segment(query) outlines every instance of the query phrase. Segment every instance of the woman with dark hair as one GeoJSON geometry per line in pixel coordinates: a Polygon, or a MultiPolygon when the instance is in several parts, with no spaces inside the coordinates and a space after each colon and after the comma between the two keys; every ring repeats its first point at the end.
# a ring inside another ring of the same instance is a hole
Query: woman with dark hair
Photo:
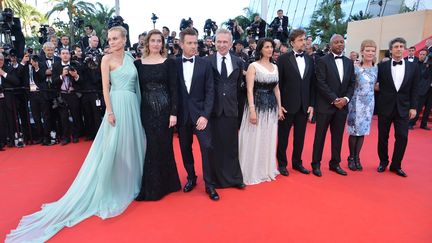
{"type": "Polygon", "coordinates": [[[271,59],[275,45],[272,39],[268,38],[263,38],[259,40],[256,51],[256,61],[249,65],[246,76],[247,88],[247,103],[245,106],[239,137],[239,158],[245,184],[257,184],[264,181],[274,180],[278,173],[276,162],[276,145],[277,137],[278,119],[283,119],[283,114],[281,104],[280,93],[278,83],[278,70],[276,65],[272,63],[271,59]]]}
{"type": "Polygon", "coordinates": [[[363,144],[364,136],[369,134],[374,107],[374,87],[377,80],[377,76],[378,70],[376,65],[374,65],[374,59],[376,56],[376,51],[377,47],[375,42],[372,40],[364,40],[361,44],[361,56],[362,60],[359,64],[354,66],[356,79],[354,93],[348,105],[348,114],[347,119],[349,138],[349,148],[350,154],[348,158],[348,166],[351,171],[362,170],[359,154],[363,144]]]}
{"type": "Polygon", "coordinates": [[[173,152],[173,128],[176,124],[177,120],[177,81],[175,61],[166,57],[165,39],[160,31],[155,29],[149,32],[144,39],[144,51],[141,59],[135,61],[135,65],[138,71],[139,80],[142,98],[141,107],[141,119],[145,130],[148,131],[147,136],[147,151],[145,157],[145,163],[143,176],[141,190],[136,200],[140,201],[147,200],[158,200],[167,194],[178,191],[181,187],[173,152]]]}

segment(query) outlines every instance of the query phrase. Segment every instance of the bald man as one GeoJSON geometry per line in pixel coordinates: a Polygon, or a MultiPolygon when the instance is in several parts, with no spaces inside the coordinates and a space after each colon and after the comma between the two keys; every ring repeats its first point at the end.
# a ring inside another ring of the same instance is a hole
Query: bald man
{"type": "Polygon", "coordinates": [[[315,104],[316,122],[316,129],[313,147],[312,173],[318,177],[322,176],[320,168],[322,156],[327,130],[330,126],[331,138],[331,159],[329,163],[330,170],[345,176],[348,174],[340,167],[341,158],[340,154],[341,150],[343,134],[347,115],[347,105],[353,95],[355,80],[353,61],[342,55],[345,47],[344,39],[341,35],[335,34],[330,38],[330,52],[326,55],[316,61],[316,100],[315,104]]]}

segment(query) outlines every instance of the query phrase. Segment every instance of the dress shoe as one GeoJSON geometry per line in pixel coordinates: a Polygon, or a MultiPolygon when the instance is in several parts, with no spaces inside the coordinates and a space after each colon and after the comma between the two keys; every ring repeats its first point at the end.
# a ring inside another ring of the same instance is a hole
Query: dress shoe
{"type": "Polygon", "coordinates": [[[87,136],[85,139],[85,141],[90,141],[94,140],[94,136],[87,136]]]}
{"type": "Polygon", "coordinates": [[[62,146],[66,145],[70,143],[70,139],[68,138],[64,139],[63,139],[61,143],[62,146]]]}
{"type": "Polygon", "coordinates": [[[322,175],[320,168],[313,168],[312,172],[315,176],[319,177],[323,176],[322,175]]]}
{"type": "Polygon", "coordinates": [[[75,137],[72,139],[72,143],[78,143],[79,142],[79,138],[75,137]]]}
{"type": "Polygon", "coordinates": [[[298,171],[302,173],[303,174],[310,174],[310,171],[306,169],[303,165],[300,164],[300,165],[293,166],[293,169],[298,171]]]}
{"type": "MultiPolygon", "coordinates": [[[[43,139],[41,138],[38,139],[32,142],[32,144],[41,144],[43,141],[43,139]]],[[[31,142],[31,141],[30,140],[30,142],[31,142]]]]}
{"type": "Polygon", "coordinates": [[[360,162],[360,160],[361,159],[357,158],[355,160],[355,165],[358,171],[362,171],[363,168],[360,162]]]}
{"type": "Polygon", "coordinates": [[[196,185],[196,179],[188,179],[187,182],[184,187],[183,191],[185,192],[189,192],[193,190],[196,185]]]}
{"type": "Polygon", "coordinates": [[[420,128],[426,130],[430,131],[432,129],[426,126],[420,126],[420,128]]]}
{"type": "Polygon", "coordinates": [[[238,184],[234,186],[235,188],[239,189],[243,189],[247,186],[243,183],[239,184],[238,184]]]}
{"type": "Polygon", "coordinates": [[[357,169],[355,162],[355,161],[354,157],[348,157],[348,168],[353,171],[356,171],[357,169]]]}
{"type": "Polygon", "coordinates": [[[289,174],[288,169],[287,171],[286,167],[281,167],[283,166],[279,167],[278,168],[278,169],[281,175],[286,176],[290,175],[289,174]]]}
{"type": "Polygon", "coordinates": [[[209,196],[210,199],[214,201],[218,201],[220,198],[218,194],[214,188],[206,187],[206,192],[209,196]]]}
{"type": "Polygon", "coordinates": [[[330,167],[330,171],[333,171],[340,175],[347,176],[347,172],[345,172],[340,166],[336,166],[334,167],[330,167]]]}
{"type": "Polygon", "coordinates": [[[0,151],[4,151],[4,144],[0,144],[0,151]]]}
{"type": "Polygon", "coordinates": [[[379,165],[377,169],[377,172],[381,173],[385,171],[386,170],[386,166],[382,165],[379,165]]]}
{"type": "Polygon", "coordinates": [[[391,171],[402,177],[407,177],[407,174],[401,169],[394,169],[390,168],[390,172],[391,171]]]}
{"type": "Polygon", "coordinates": [[[414,130],[414,126],[413,125],[409,125],[408,128],[410,130],[414,130]]]}

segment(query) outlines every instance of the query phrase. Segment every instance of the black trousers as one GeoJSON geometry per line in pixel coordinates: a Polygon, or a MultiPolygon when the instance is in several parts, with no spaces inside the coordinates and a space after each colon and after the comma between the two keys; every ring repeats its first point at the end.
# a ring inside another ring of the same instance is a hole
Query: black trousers
{"type": "Polygon", "coordinates": [[[79,137],[79,132],[82,130],[83,124],[82,118],[80,110],[80,101],[76,93],[62,93],[61,96],[65,101],[67,105],[66,107],[60,107],[59,112],[60,112],[61,124],[63,130],[62,135],[63,139],[72,137],[77,138],[79,137]],[[72,122],[68,119],[70,114],[72,118],[72,122]]]}
{"type": "Polygon", "coordinates": [[[213,150],[211,158],[215,179],[214,181],[217,188],[222,188],[236,186],[244,183],[239,161],[238,142],[238,121],[237,117],[229,117],[224,114],[223,115],[211,117],[210,121],[211,125],[212,133],[213,150]]]}
{"type": "Polygon", "coordinates": [[[432,88],[431,86],[425,95],[423,95],[419,96],[417,111],[417,114],[415,118],[409,121],[410,125],[414,126],[416,123],[419,117],[420,111],[421,113],[423,106],[424,108],[423,114],[420,126],[422,127],[426,127],[428,121],[432,106],[432,88]]]}
{"type": "Polygon", "coordinates": [[[215,186],[211,162],[210,162],[209,158],[212,151],[211,132],[211,125],[212,124],[208,123],[205,129],[200,131],[196,129],[196,125],[192,123],[190,118],[186,124],[178,127],[179,139],[183,162],[185,168],[188,174],[188,179],[194,179],[197,177],[195,171],[194,164],[194,160],[192,151],[193,137],[194,132],[198,139],[200,147],[202,159],[203,178],[205,182],[206,187],[210,187],[214,188],[215,186]]]}
{"type": "Polygon", "coordinates": [[[5,98],[0,98],[0,147],[2,147],[6,142],[7,120],[6,122],[6,105],[5,98]]]}
{"type": "Polygon", "coordinates": [[[22,93],[23,94],[15,94],[15,105],[17,118],[19,119],[20,123],[20,131],[23,132],[24,136],[28,139],[30,139],[31,130],[30,129],[29,111],[27,95],[22,93]]]}
{"type": "Polygon", "coordinates": [[[316,128],[313,147],[312,164],[313,168],[319,167],[321,163],[323,150],[327,131],[330,126],[331,138],[331,159],[329,163],[330,167],[334,167],[338,166],[341,161],[341,153],[342,141],[345,125],[347,115],[345,111],[339,110],[331,114],[316,113],[316,128]]]}
{"type": "Polygon", "coordinates": [[[101,106],[96,106],[96,100],[100,99],[98,94],[94,93],[84,93],[81,99],[81,105],[83,113],[84,123],[84,127],[85,135],[89,137],[95,137],[95,136],[100,125],[102,120],[102,110],[101,106]]]}
{"type": "Polygon", "coordinates": [[[50,108],[51,103],[45,98],[43,93],[39,92],[30,92],[29,95],[30,105],[33,118],[36,128],[37,135],[45,139],[48,139],[50,135],[50,131],[52,130],[51,117],[51,106],[50,108]]]}
{"type": "Polygon", "coordinates": [[[392,162],[390,166],[393,169],[400,169],[402,160],[405,152],[408,140],[408,132],[409,118],[407,113],[405,116],[400,116],[397,111],[397,107],[395,107],[390,115],[378,115],[378,153],[381,165],[385,166],[389,165],[388,145],[389,134],[391,125],[392,123],[394,127],[394,134],[395,138],[394,149],[392,157],[392,162]]]}
{"type": "Polygon", "coordinates": [[[278,163],[279,167],[286,167],[288,163],[286,153],[290,131],[292,126],[294,126],[294,133],[293,146],[292,159],[291,157],[293,167],[300,165],[302,165],[302,154],[304,143],[307,121],[307,114],[305,114],[301,108],[294,114],[286,114],[284,120],[280,120],[278,126],[278,134],[277,155],[278,163]]]}

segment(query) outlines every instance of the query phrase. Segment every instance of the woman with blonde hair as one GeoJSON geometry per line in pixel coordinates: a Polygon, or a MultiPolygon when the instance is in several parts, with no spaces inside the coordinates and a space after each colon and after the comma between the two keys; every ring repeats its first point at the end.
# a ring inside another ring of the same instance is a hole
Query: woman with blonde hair
{"type": "Polygon", "coordinates": [[[139,116],[140,90],[138,85],[137,72],[134,66],[132,54],[124,52],[127,31],[122,27],[118,26],[111,28],[108,32],[108,41],[111,52],[103,57],[101,65],[102,72],[103,94],[106,105],[106,113],[90,150],[76,178],[64,196],[55,202],[43,205],[40,211],[24,217],[20,222],[17,229],[6,236],[6,242],[45,242],[66,226],[71,227],[85,219],[95,215],[103,219],[117,216],[123,212],[138,194],[141,182],[145,150],[145,135],[139,116]]]}
{"type": "Polygon", "coordinates": [[[170,193],[180,190],[181,186],[174,157],[173,146],[173,128],[177,122],[177,75],[175,60],[166,58],[167,53],[165,46],[165,39],[159,30],[153,29],[145,37],[143,55],[141,59],[135,61],[134,63],[137,68],[142,97],[141,108],[141,117],[143,126],[146,131],[147,139],[147,151],[145,156],[144,171],[142,181],[141,190],[136,200],[140,201],[147,200],[158,200],[170,193]]]}
{"type": "Polygon", "coordinates": [[[349,148],[350,154],[348,158],[348,168],[353,171],[362,170],[362,166],[360,160],[360,151],[362,147],[364,139],[364,135],[368,135],[370,131],[371,121],[374,108],[374,88],[377,78],[378,69],[374,62],[376,55],[376,51],[377,47],[375,42],[372,40],[364,40],[361,44],[360,52],[361,56],[361,60],[359,64],[355,66],[355,73],[356,79],[354,93],[351,100],[348,105],[348,111],[349,111],[347,119],[349,138],[349,148]]]}

